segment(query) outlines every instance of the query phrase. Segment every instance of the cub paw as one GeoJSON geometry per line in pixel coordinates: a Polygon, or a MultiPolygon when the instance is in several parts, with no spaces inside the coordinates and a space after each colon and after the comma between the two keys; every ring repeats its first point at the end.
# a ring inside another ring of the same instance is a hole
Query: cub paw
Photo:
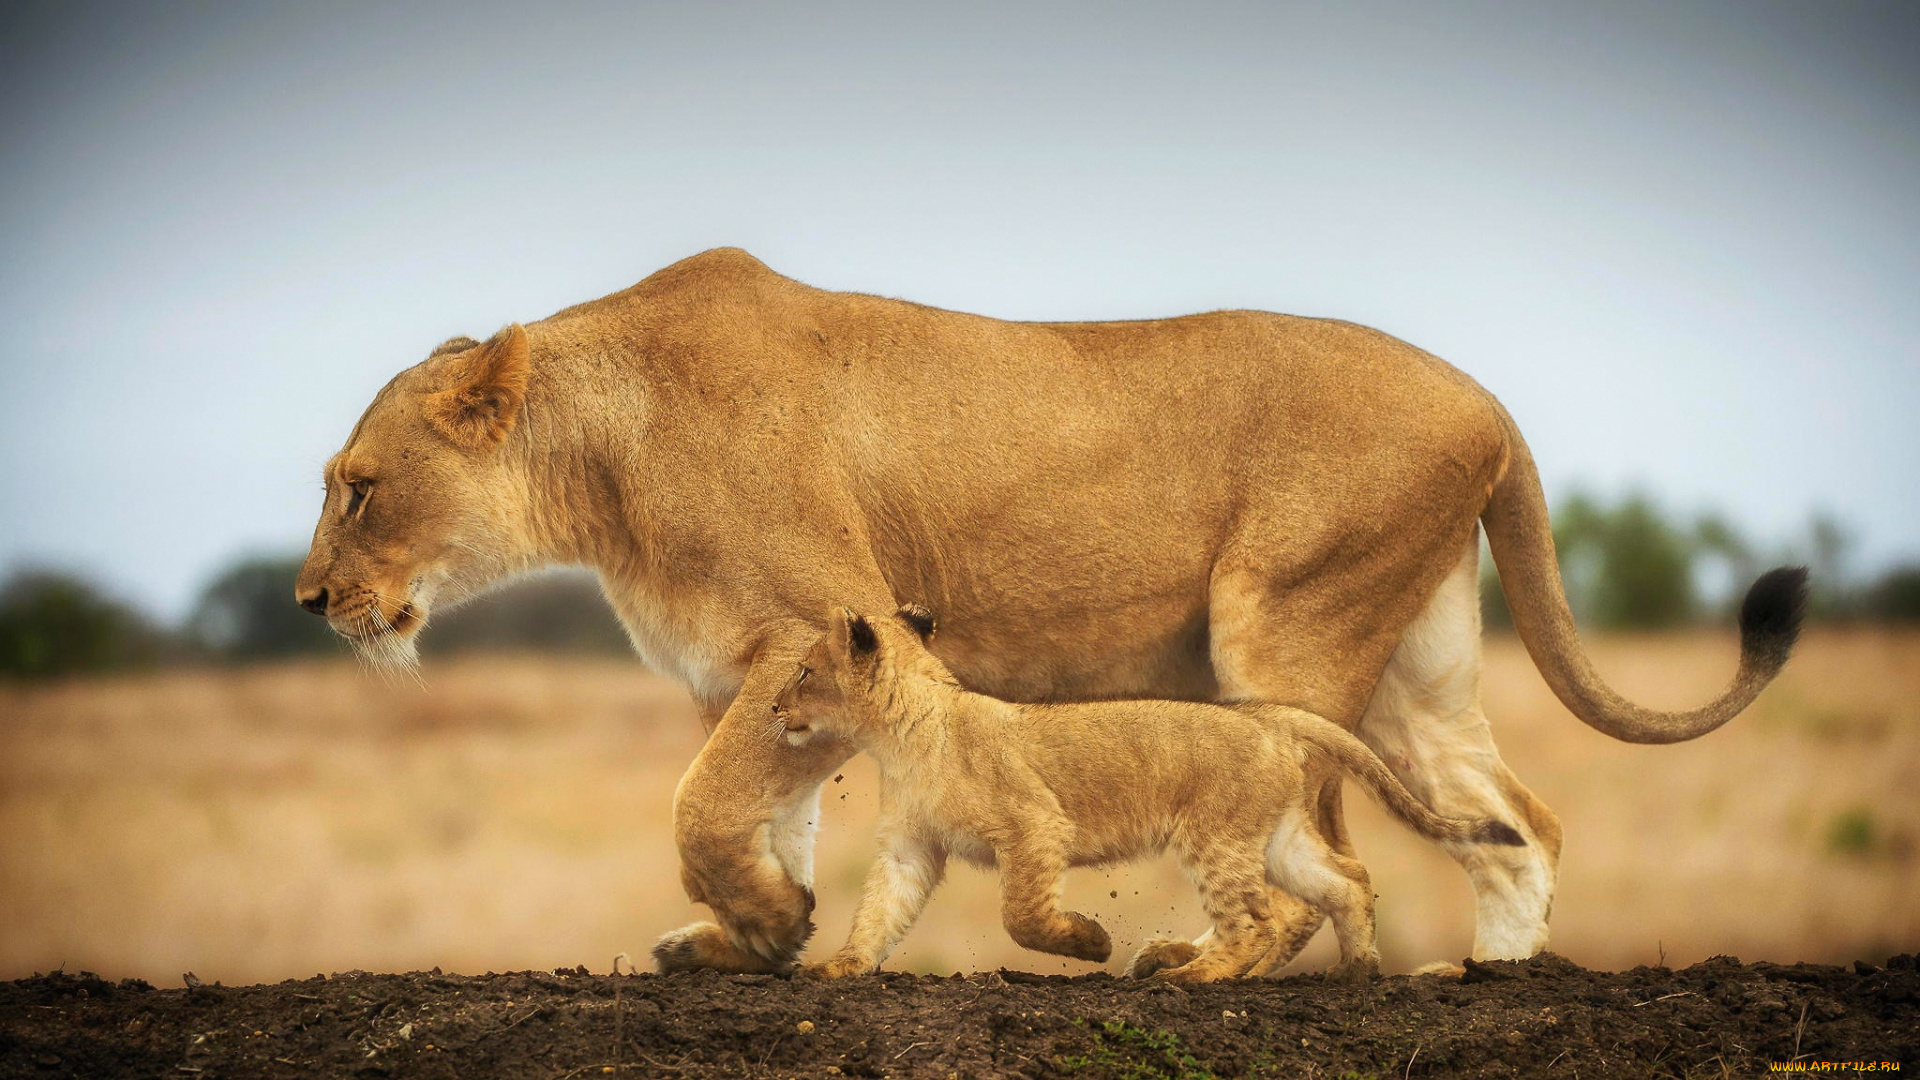
{"type": "Polygon", "coordinates": [[[804,977],[822,979],[838,979],[867,974],[876,968],[861,961],[836,957],[827,961],[804,965],[799,970],[799,974],[804,977]]]}
{"type": "Polygon", "coordinates": [[[1328,970],[1327,974],[1331,981],[1353,985],[1365,985],[1377,975],[1378,965],[1377,959],[1369,958],[1345,961],[1328,970]]]}
{"type": "Polygon", "coordinates": [[[1214,965],[1189,963],[1176,967],[1162,969],[1148,977],[1149,982],[1179,985],[1195,985],[1216,981],[1231,974],[1214,965]]]}
{"type": "Polygon", "coordinates": [[[1077,959],[1099,963],[1103,963],[1110,958],[1112,950],[1111,938],[1103,926],[1095,920],[1077,912],[1068,912],[1065,917],[1071,925],[1071,930],[1063,942],[1063,954],[1077,959]]]}
{"type": "Polygon", "coordinates": [[[1188,940],[1174,938],[1157,938],[1149,941],[1139,949],[1128,963],[1126,973],[1129,977],[1139,979],[1147,978],[1167,969],[1177,968],[1190,962],[1198,955],[1199,949],[1188,940]]]}

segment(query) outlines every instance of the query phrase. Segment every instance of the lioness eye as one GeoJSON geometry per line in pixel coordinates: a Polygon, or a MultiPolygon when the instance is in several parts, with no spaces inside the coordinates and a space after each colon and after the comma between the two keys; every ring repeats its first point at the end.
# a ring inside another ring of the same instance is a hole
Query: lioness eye
{"type": "Polygon", "coordinates": [[[812,669],[805,665],[801,665],[799,675],[795,684],[796,688],[803,685],[812,673],[812,669]]]}
{"type": "Polygon", "coordinates": [[[350,482],[348,501],[345,512],[350,517],[355,515],[361,508],[369,492],[372,481],[360,480],[350,482]]]}

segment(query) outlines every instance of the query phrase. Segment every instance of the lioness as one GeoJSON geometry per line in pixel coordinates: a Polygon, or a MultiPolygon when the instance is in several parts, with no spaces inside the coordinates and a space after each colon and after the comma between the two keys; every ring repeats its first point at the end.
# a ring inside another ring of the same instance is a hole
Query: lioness
{"type": "MultiPolygon", "coordinates": [[[[1448,816],[1507,820],[1529,841],[1522,847],[1451,844],[1478,897],[1474,957],[1526,957],[1545,945],[1560,842],[1559,821],[1502,764],[1479,706],[1478,526],[1483,524],[1519,633],[1548,683],[1577,718],[1620,740],[1667,743],[1707,733],[1747,706],[1786,661],[1798,627],[1803,575],[1774,570],[1754,585],[1742,610],[1740,667],[1727,691],[1701,708],[1673,713],[1642,709],[1606,688],[1581,650],[1561,587],[1540,480],[1518,428],[1491,395],[1443,361],[1380,332],[1341,322],[1241,311],[1119,323],[1014,323],[800,284],[738,250],[716,250],[675,263],[626,290],[480,342],[456,337],[381,389],[325,471],[326,499],[294,595],[372,657],[405,664],[431,612],[535,566],[593,566],[642,657],[690,687],[711,735],[675,794],[674,823],[687,890],[718,916],[663,938],[661,963],[770,971],[794,957],[807,932],[818,787],[853,751],[830,737],[797,748],[762,737],[769,706],[837,604],[884,612],[905,596],[931,604],[947,622],[936,652],[969,686],[1008,700],[1147,698],[1260,701],[1302,707],[1356,732],[1418,797],[1448,816]]],[[[1337,783],[1319,792],[1320,828],[1338,850],[1348,851],[1337,783]]],[[[1276,891],[1287,942],[1319,925],[1309,908],[1276,891]]]]}
{"type": "Polygon", "coordinates": [[[1071,867],[1117,863],[1172,847],[1195,879],[1212,924],[1211,940],[1194,958],[1151,975],[1157,980],[1196,983],[1243,975],[1279,945],[1267,888],[1276,886],[1331,917],[1342,955],[1333,975],[1362,981],[1377,970],[1371,882],[1361,862],[1332,848],[1315,823],[1318,791],[1344,774],[1358,780],[1401,820],[1431,839],[1457,843],[1525,844],[1512,828],[1496,820],[1465,821],[1440,817],[1413,797],[1357,738],[1321,718],[1286,706],[1134,701],[1017,705],[967,691],[923,644],[934,635],[932,615],[909,605],[892,618],[872,618],[840,608],[793,686],[802,686],[815,663],[825,668],[840,691],[844,708],[803,715],[792,691],[776,700],[775,714],[796,746],[822,734],[842,735],[876,760],[882,770],[880,844],[846,943],[833,958],[806,970],[832,978],[872,972],[909,930],[942,877],[949,853],[1000,870],[1004,928],[1023,947],[1099,963],[1110,956],[1110,936],[1094,918],[1058,908],[1062,874],[1071,867]]]}

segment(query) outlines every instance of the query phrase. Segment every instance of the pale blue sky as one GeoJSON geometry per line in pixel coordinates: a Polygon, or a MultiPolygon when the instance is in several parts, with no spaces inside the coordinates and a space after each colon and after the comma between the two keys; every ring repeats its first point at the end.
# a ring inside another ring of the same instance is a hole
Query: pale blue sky
{"type": "Polygon", "coordinates": [[[383,381],[452,333],[477,335],[618,289],[687,253],[735,243],[798,279],[1012,318],[1138,317],[1237,306],[1341,317],[1380,327],[1450,359],[1502,396],[1529,436],[1551,493],[1643,485],[1676,507],[1719,507],[1763,541],[1787,541],[1822,507],[1856,528],[1864,566],[1920,555],[1920,203],[1920,9],[1910,4],[1286,5],[548,5],[535,9],[326,4],[9,5],[0,18],[0,365],[0,573],[27,564],[75,567],[168,617],[235,554],[303,547],[319,502],[318,469],[383,381]]]}

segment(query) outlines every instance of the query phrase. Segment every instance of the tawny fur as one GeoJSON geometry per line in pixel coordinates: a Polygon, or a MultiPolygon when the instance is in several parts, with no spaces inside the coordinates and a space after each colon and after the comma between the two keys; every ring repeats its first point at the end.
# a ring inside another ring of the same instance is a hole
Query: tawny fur
{"type": "Polygon", "coordinates": [[[840,609],[801,674],[817,669],[839,688],[843,708],[808,709],[798,679],[776,700],[775,715],[796,746],[824,734],[845,737],[876,760],[882,772],[880,846],[844,947],[810,971],[833,978],[875,971],[916,920],[951,855],[1001,869],[1005,929],[1022,946],[1091,961],[1107,960],[1111,940],[1096,920],[1058,907],[1063,873],[1071,867],[1117,863],[1173,849],[1200,889],[1214,931],[1204,948],[1151,976],[1167,981],[1200,982],[1244,975],[1280,944],[1268,890],[1281,888],[1332,918],[1341,948],[1340,976],[1363,979],[1377,968],[1371,886],[1362,864],[1333,850],[1314,824],[1317,792],[1343,776],[1356,779],[1401,820],[1430,839],[1456,843],[1523,844],[1504,822],[1445,819],[1414,798],[1355,736],[1319,717],[1287,706],[1138,700],[1067,704],[1015,704],[967,691],[922,643],[932,629],[923,609],[906,608],[896,617],[870,617],[840,609]]]}
{"type": "MultiPolygon", "coordinates": [[[[643,658],[690,687],[713,734],[680,786],[674,813],[685,881],[720,917],[662,940],[671,961],[758,970],[783,964],[805,938],[811,876],[809,800],[851,749],[828,739],[804,752],[763,738],[768,706],[837,603],[885,611],[901,596],[926,600],[947,620],[938,652],[969,685],[1011,700],[1116,698],[1249,699],[1297,706],[1354,727],[1407,630],[1484,524],[1521,634],[1551,685],[1578,717],[1618,738],[1664,742],[1705,732],[1745,706],[1786,659],[1797,581],[1780,577],[1746,620],[1741,671],[1723,697],[1691,713],[1652,713],[1610,694],[1581,653],[1558,581],[1545,507],[1531,458],[1506,412],[1466,376],[1413,346],[1356,325],[1243,310],[1128,323],[1014,323],[798,284],[737,250],[715,250],[669,266],[629,289],[476,343],[454,339],[380,391],[326,471],[327,497],[296,592],[374,659],[406,665],[430,612],[539,565],[592,566],[643,658]]],[[[1493,952],[1537,947],[1544,907],[1534,902],[1524,934],[1500,936],[1493,952]]],[[[1336,787],[1320,814],[1338,832],[1336,787]]]]}

